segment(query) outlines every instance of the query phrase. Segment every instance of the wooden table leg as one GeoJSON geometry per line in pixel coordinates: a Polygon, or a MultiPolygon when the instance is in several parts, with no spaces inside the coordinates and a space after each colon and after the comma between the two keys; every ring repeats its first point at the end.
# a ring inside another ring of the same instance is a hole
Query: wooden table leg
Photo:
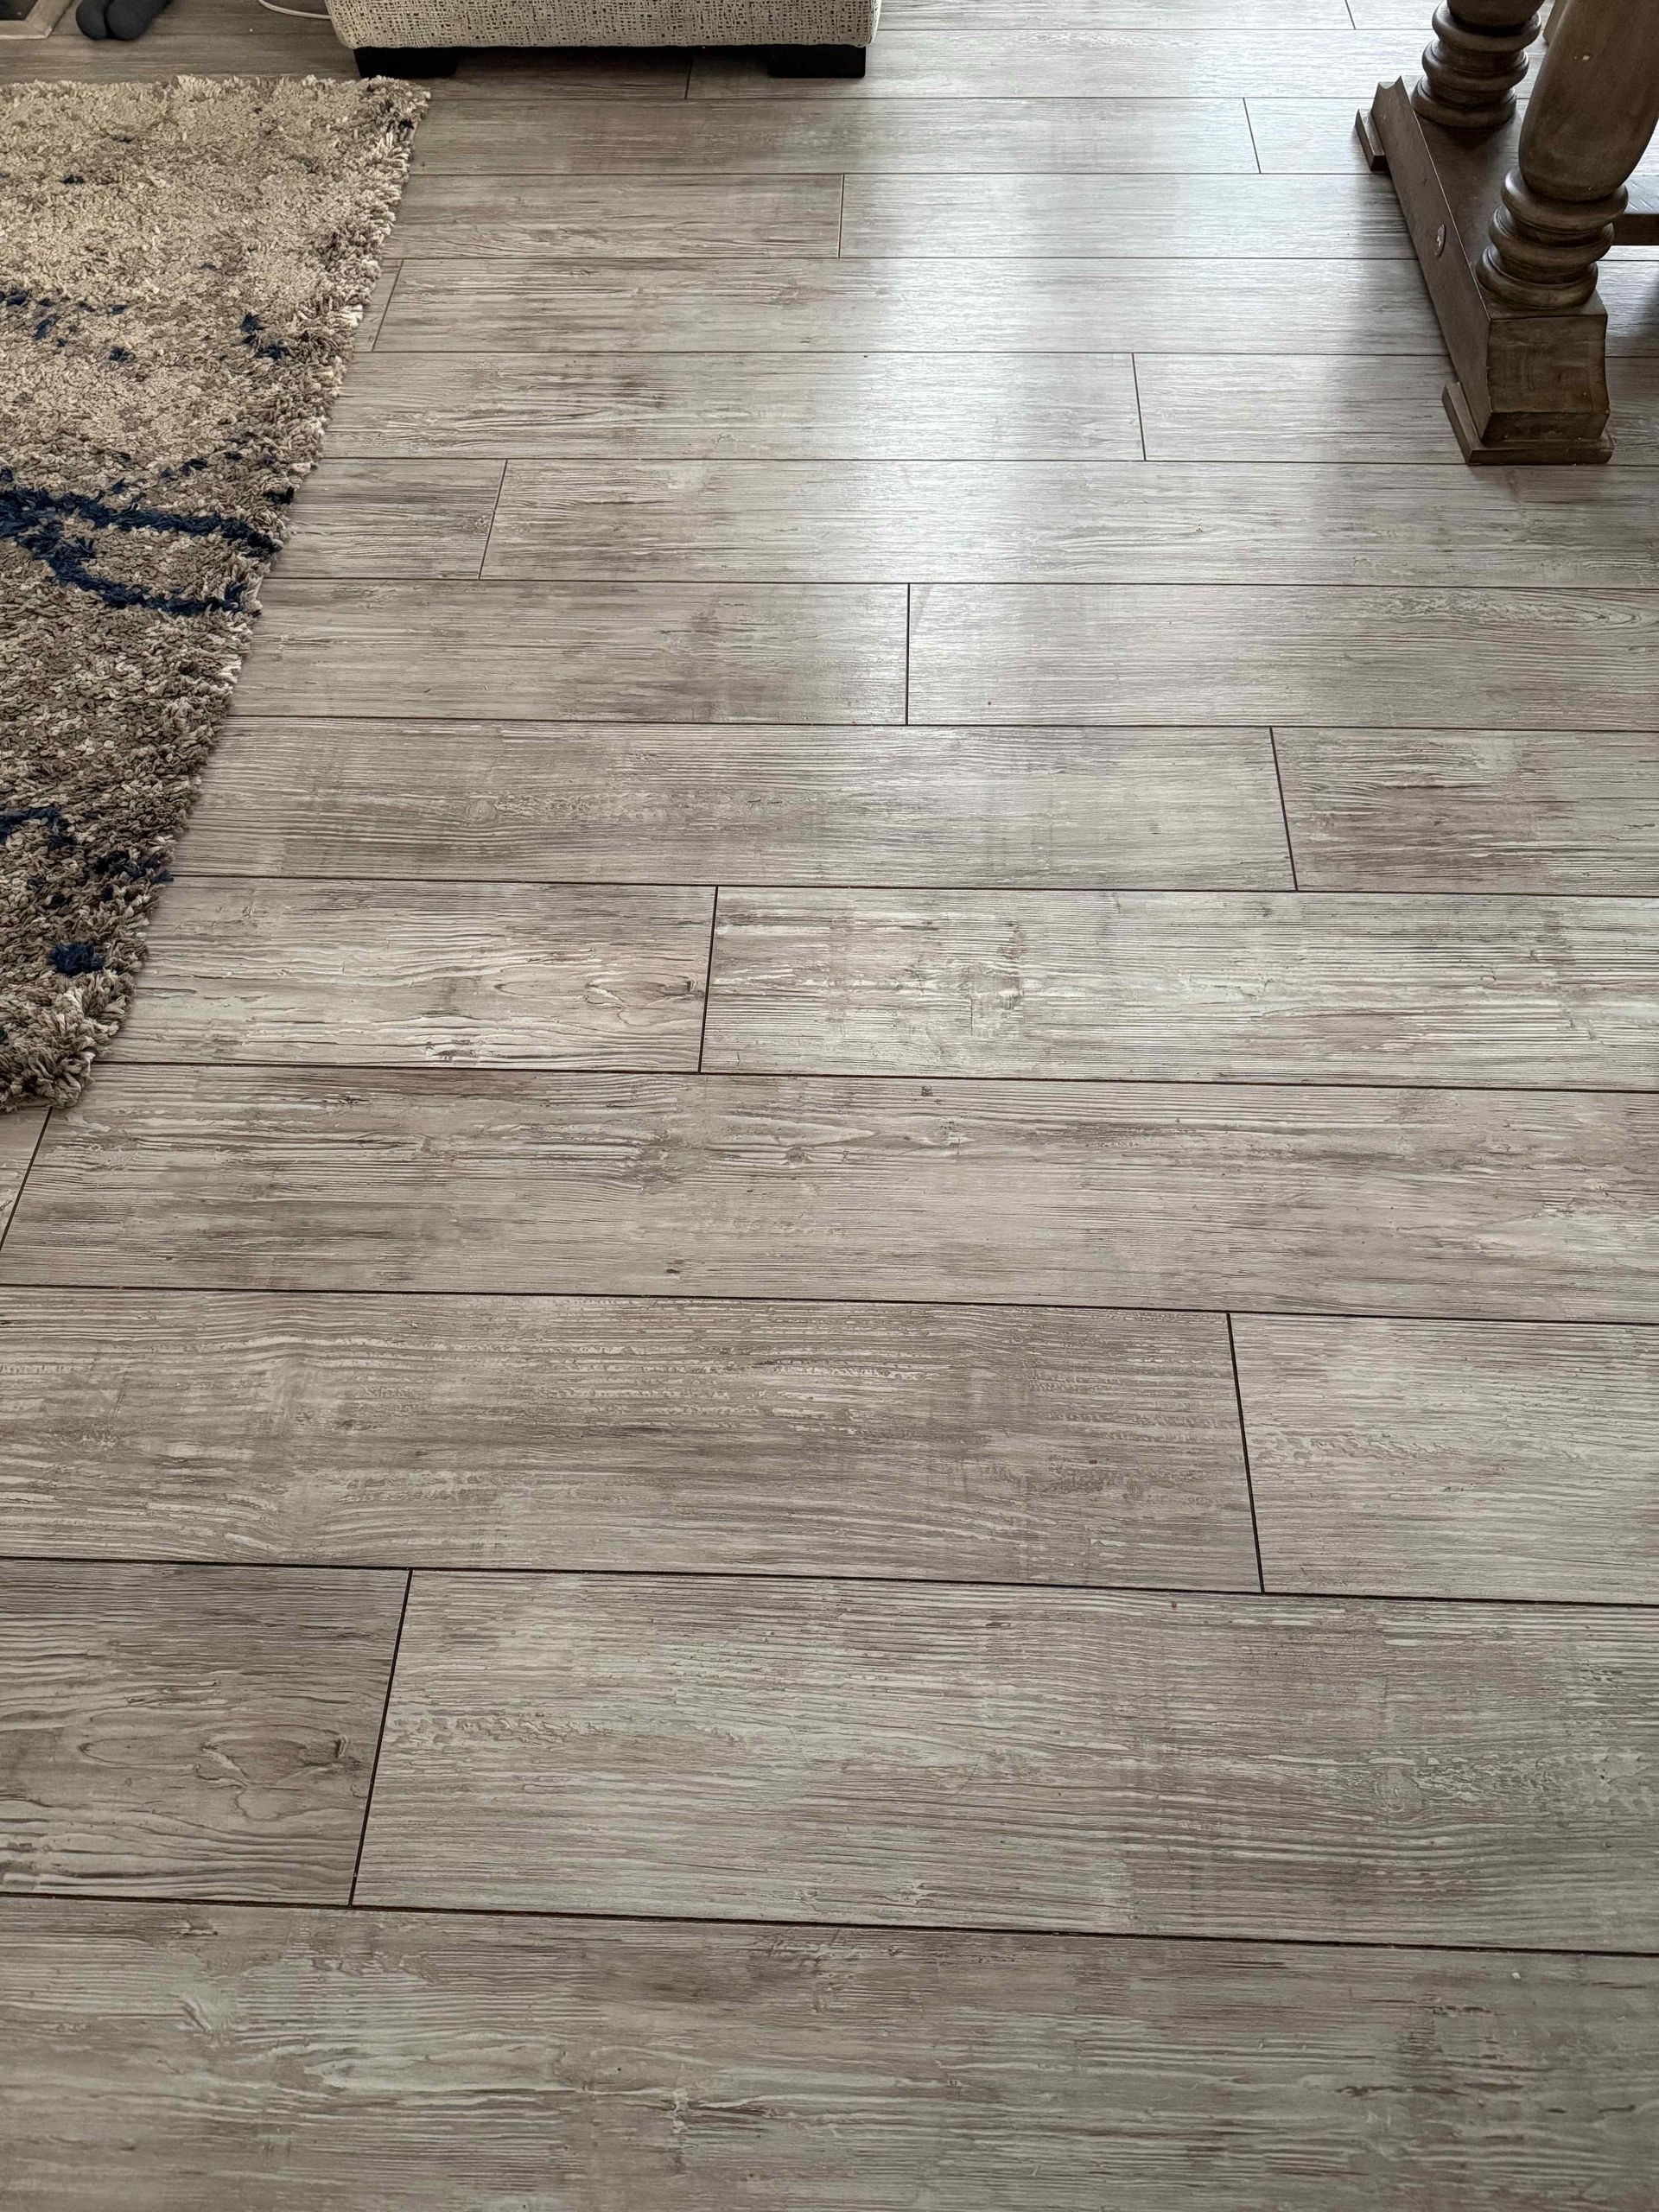
{"type": "Polygon", "coordinates": [[[1625,206],[1624,183],[1643,156],[1659,122],[1659,7],[1650,0],[1573,0],[1571,16],[1549,48],[1521,130],[1516,166],[1507,175],[1478,272],[1486,289],[1518,307],[1547,313],[1575,309],[1595,292],[1595,264],[1613,242],[1615,220],[1625,206]]]}
{"type": "Polygon", "coordinates": [[[1372,165],[1389,169],[1455,369],[1444,400],[1466,459],[1476,463],[1597,462],[1611,454],[1605,365],[1606,317],[1595,288],[1595,267],[1624,203],[1624,188],[1659,118],[1659,0],[1571,0],[1548,52],[1523,121],[1515,111],[1515,92],[1539,24],[1516,0],[1444,0],[1418,86],[1384,85],[1358,127],[1372,165]]]}
{"type": "Polygon", "coordinates": [[[1488,131],[1506,120],[1516,110],[1515,88],[1526,75],[1528,50],[1539,34],[1541,24],[1536,9],[1518,0],[1444,0],[1433,16],[1433,39],[1422,55],[1423,74],[1411,97],[1418,114],[1452,130],[1488,131]]]}

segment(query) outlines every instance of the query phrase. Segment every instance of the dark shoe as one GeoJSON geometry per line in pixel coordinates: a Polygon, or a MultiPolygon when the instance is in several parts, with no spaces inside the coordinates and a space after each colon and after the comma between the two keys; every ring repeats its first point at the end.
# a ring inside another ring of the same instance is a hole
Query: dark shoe
{"type": "Polygon", "coordinates": [[[106,18],[107,0],[79,0],[76,16],[77,27],[89,39],[102,41],[110,36],[106,18]]]}

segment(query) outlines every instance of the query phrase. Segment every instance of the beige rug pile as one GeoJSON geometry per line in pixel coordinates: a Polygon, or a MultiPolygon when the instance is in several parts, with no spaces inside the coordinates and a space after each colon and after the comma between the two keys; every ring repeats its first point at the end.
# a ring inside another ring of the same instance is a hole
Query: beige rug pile
{"type": "Polygon", "coordinates": [[[100,1044],[114,1032],[141,957],[145,924],[249,640],[254,595],[297,483],[313,463],[398,200],[423,92],[390,80],[184,79],[153,85],[29,85],[0,95],[0,1104],[75,1096],[100,1044]]]}

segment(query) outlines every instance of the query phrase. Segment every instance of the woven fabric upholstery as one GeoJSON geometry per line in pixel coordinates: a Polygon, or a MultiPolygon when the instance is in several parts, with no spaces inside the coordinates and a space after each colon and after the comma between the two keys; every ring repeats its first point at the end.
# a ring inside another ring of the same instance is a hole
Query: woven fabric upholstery
{"type": "Polygon", "coordinates": [[[327,0],[330,15],[340,39],[350,47],[462,46],[643,48],[801,44],[868,45],[874,35],[880,0],[327,0]]]}

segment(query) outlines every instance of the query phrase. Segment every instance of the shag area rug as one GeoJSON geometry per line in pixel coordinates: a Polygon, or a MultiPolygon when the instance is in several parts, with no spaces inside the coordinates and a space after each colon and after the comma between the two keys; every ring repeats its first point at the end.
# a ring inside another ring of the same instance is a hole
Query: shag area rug
{"type": "Polygon", "coordinates": [[[0,1104],[73,1098],[121,1014],[142,956],[147,919],[248,644],[257,582],[279,541],[295,487],[314,462],[400,194],[423,92],[391,80],[184,79],[156,84],[30,84],[0,95],[0,1104]]]}

